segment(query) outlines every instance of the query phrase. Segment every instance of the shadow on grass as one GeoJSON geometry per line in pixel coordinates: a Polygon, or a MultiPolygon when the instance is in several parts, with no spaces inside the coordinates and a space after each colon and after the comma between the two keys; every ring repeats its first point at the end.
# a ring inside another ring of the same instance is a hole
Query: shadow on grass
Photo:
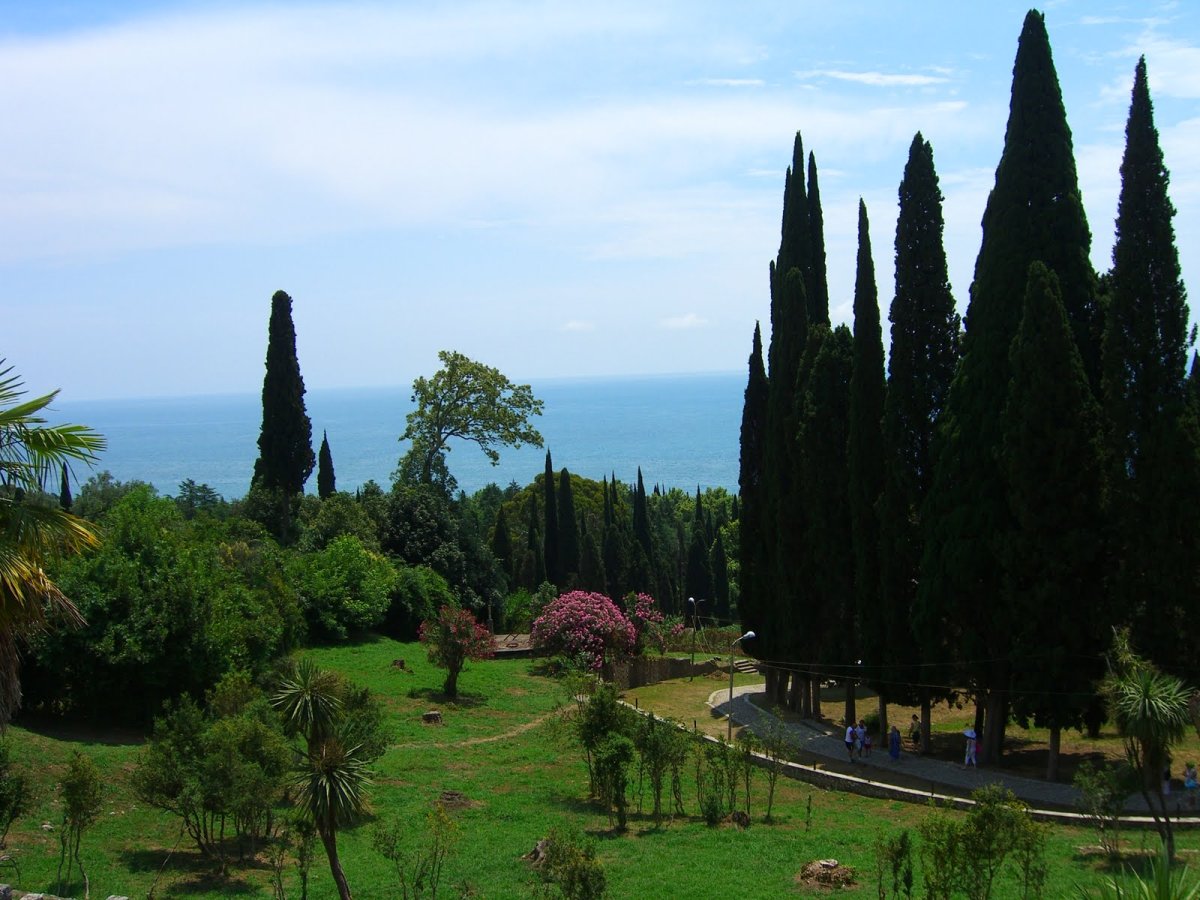
{"type": "Polygon", "coordinates": [[[252,895],[259,894],[261,886],[248,881],[238,872],[247,871],[265,871],[270,867],[261,860],[249,858],[239,861],[235,853],[230,857],[228,873],[224,876],[218,875],[216,862],[202,854],[194,848],[175,850],[167,860],[167,851],[162,849],[146,850],[126,850],[118,855],[127,871],[138,873],[162,871],[160,887],[155,891],[165,897],[215,893],[225,896],[252,895]]]}
{"type": "Polygon", "coordinates": [[[461,692],[454,698],[450,698],[440,690],[429,688],[412,688],[407,692],[408,698],[424,700],[448,707],[471,708],[485,705],[489,699],[486,695],[461,692]]]}
{"type": "Polygon", "coordinates": [[[69,720],[36,713],[29,713],[21,715],[14,723],[31,732],[47,738],[70,743],[100,744],[110,746],[136,746],[144,744],[146,740],[146,731],[139,728],[118,726],[108,723],[69,720]]]}

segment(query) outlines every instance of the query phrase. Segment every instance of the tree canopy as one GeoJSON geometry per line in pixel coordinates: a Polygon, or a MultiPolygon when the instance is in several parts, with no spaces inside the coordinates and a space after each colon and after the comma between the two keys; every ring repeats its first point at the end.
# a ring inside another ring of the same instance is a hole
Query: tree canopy
{"type": "Polygon", "coordinates": [[[533,396],[531,386],[514,384],[497,369],[475,361],[456,351],[440,351],[441,369],[430,378],[418,377],[413,384],[412,400],[417,406],[407,417],[407,427],[399,439],[413,442],[408,457],[417,464],[416,477],[422,483],[432,483],[440,465],[445,470],[445,454],[450,451],[449,441],[456,438],[477,444],[494,466],[499,460],[498,446],[520,447],[526,444],[538,447],[543,445],[542,435],[530,424],[530,417],[542,414],[543,402],[533,396]]]}

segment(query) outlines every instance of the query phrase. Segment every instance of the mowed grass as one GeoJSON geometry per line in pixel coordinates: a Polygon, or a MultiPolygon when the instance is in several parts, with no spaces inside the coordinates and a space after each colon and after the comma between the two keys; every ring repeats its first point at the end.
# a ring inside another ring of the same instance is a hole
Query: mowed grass
{"type": "MultiPolygon", "coordinates": [[[[371,848],[376,822],[399,820],[410,847],[427,840],[427,815],[447,790],[460,793],[466,804],[451,809],[459,840],[444,869],[443,896],[459,896],[452,886],[469,886],[477,897],[528,897],[533,875],[521,857],[555,826],[577,827],[595,839],[614,897],[712,897],[769,898],[803,894],[794,878],[806,862],[832,857],[856,869],[858,884],[842,896],[875,897],[875,838],[915,827],[929,812],[924,807],[825,791],[781,778],[775,797],[775,824],[765,825],[766,779],[760,772],[755,778],[751,828],[709,827],[698,817],[692,770],[685,771],[684,802],[690,814],[655,825],[647,815],[633,813],[627,833],[611,832],[606,815],[588,798],[585,762],[554,711],[567,699],[558,681],[537,675],[529,660],[499,660],[471,665],[460,679],[461,701],[447,702],[439,695],[443,674],[426,662],[421,647],[375,637],[357,644],[309,651],[318,664],[339,670],[382,696],[394,722],[394,745],[377,763],[369,815],[341,833],[338,848],[356,898],[399,897],[389,863],[371,848]],[[443,712],[443,726],[422,725],[419,714],[434,707],[443,712]],[[392,666],[402,657],[409,672],[392,666]]],[[[272,897],[266,857],[232,866],[224,878],[180,836],[178,820],[140,805],[130,793],[127,778],[139,751],[140,736],[24,723],[9,730],[15,758],[34,775],[40,794],[33,810],[15,824],[7,843],[21,865],[21,878],[0,874],[23,890],[54,890],[61,811],[55,801],[57,779],[74,749],[88,753],[100,767],[107,781],[104,813],[83,840],[83,856],[91,881],[91,895],[145,897],[154,884],[156,897],[272,897]]],[[[1076,883],[1095,884],[1104,870],[1100,858],[1081,849],[1097,842],[1088,830],[1061,828],[1053,830],[1049,850],[1051,873],[1045,896],[1070,896],[1076,883]]],[[[695,679],[639,690],[639,704],[690,723],[721,679],[695,679]]],[[[308,891],[313,900],[336,896],[319,844],[308,891]]],[[[286,882],[289,897],[299,897],[299,879],[289,863],[286,882]]],[[[1154,847],[1153,834],[1136,834],[1133,843],[1154,847]]],[[[1181,847],[1195,848],[1195,834],[1180,835],[1181,847]]],[[[1007,881],[996,896],[1018,896],[1007,881]]]]}

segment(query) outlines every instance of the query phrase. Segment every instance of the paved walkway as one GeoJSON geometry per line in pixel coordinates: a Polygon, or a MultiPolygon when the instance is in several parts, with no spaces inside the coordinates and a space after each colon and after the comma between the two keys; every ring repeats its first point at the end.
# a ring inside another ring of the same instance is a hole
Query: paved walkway
{"type": "MultiPolygon", "coordinates": [[[[900,762],[891,761],[886,749],[876,746],[869,757],[849,763],[841,729],[832,734],[809,722],[783,723],[806,765],[815,762],[824,770],[850,775],[859,779],[913,789],[930,794],[948,794],[966,796],[975,789],[990,784],[1002,784],[1035,809],[1069,811],[1077,809],[1078,791],[1073,785],[1050,782],[1006,773],[990,768],[965,768],[945,760],[923,757],[902,751],[900,762]]],[[[765,695],[765,685],[748,685],[734,688],[734,721],[760,734],[768,723],[782,721],[750,700],[753,695],[765,695]]],[[[729,714],[729,690],[723,689],[710,694],[708,705],[721,717],[729,714]]],[[[1127,803],[1127,811],[1134,814],[1147,812],[1144,798],[1134,794],[1127,803]]]]}

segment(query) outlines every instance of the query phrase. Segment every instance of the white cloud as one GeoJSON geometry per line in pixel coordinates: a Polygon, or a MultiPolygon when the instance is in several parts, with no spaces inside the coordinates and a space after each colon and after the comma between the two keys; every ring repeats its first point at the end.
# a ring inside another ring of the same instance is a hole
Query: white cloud
{"type": "Polygon", "coordinates": [[[871,71],[856,72],[833,69],[796,72],[797,77],[803,80],[815,78],[824,78],[872,86],[889,87],[918,87],[944,83],[950,80],[943,75],[933,75],[890,73],[871,71]]]}
{"type": "Polygon", "coordinates": [[[565,332],[584,333],[594,332],[596,327],[594,322],[581,320],[571,320],[563,324],[561,330],[565,332]]]}
{"type": "Polygon", "coordinates": [[[708,320],[694,313],[690,312],[681,316],[669,317],[661,321],[662,327],[672,330],[688,330],[702,328],[708,325],[708,320]]]}

